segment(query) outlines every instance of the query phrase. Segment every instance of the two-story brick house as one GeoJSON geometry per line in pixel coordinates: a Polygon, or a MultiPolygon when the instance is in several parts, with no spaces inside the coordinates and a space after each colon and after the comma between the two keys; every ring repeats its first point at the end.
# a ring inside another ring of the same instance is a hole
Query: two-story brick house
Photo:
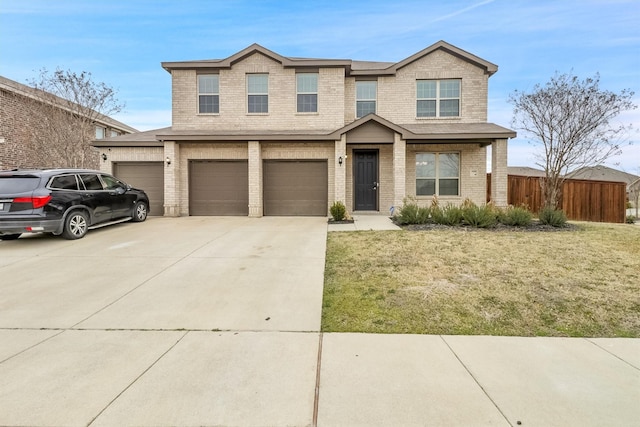
{"type": "Polygon", "coordinates": [[[492,200],[499,205],[507,205],[507,142],[516,132],[487,122],[488,78],[497,71],[497,66],[447,43],[441,41],[397,63],[286,57],[255,44],[225,59],[161,63],[172,76],[172,127],[94,142],[107,157],[102,168],[155,189],[156,203],[164,208],[165,215],[326,215],[333,201],[343,201],[351,212],[379,212],[387,215],[391,206],[399,206],[408,195],[427,205],[435,194],[442,202],[461,203],[466,197],[479,204],[486,202],[487,146],[492,146],[492,200]]]}

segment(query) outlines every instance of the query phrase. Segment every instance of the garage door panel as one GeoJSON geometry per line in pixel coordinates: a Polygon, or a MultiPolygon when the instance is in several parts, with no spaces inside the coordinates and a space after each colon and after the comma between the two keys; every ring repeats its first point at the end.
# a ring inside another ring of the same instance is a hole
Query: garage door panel
{"type": "Polygon", "coordinates": [[[164,215],[164,162],[119,162],[114,165],[114,175],[128,184],[134,187],[144,190],[148,195],[150,202],[150,215],[160,216],[164,215]]]}
{"type": "Polygon", "coordinates": [[[293,161],[283,161],[265,160],[263,166],[264,182],[263,186],[264,204],[264,215],[287,216],[327,216],[328,184],[328,166],[327,161],[307,161],[303,160],[293,161]]]}
{"type": "Polygon", "coordinates": [[[248,215],[248,161],[190,161],[189,180],[189,213],[194,216],[205,215],[248,215]]]}

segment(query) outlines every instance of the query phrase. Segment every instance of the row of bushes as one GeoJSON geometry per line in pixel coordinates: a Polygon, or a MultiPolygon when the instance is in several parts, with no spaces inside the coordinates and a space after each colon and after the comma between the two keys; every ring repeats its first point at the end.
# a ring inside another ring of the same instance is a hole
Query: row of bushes
{"type": "MultiPolygon", "coordinates": [[[[534,214],[524,207],[518,207],[510,206],[504,209],[500,209],[489,203],[479,206],[468,199],[460,206],[449,204],[441,206],[435,197],[430,206],[425,207],[419,206],[414,199],[405,199],[404,203],[395,217],[395,222],[401,225],[416,224],[426,224],[431,223],[451,226],[460,225],[466,225],[479,228],[488,228],[493,227],[500,223],[504,225],[526,227],[533,222],[534,214]]],[[[550,225],[554,227],[561,227],[565,225],[567,220],[566,215],[561,210],[543,209],[539,214],[539,221],[544,224],[550,225]]]]}

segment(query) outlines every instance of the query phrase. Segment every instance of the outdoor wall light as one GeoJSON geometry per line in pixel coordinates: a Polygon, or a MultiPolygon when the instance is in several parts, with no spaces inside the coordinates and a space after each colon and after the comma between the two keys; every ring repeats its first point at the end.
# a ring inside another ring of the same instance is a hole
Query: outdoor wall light
{"type": "Polygon", "coordinates": [[[165,160],[168,167],[171,163],[171,159],[167,156],[165,160]]]}
{"type": "Polygon", "coordinates": [[[102,153],[101,157],[102,157],[103,162],[106,162],[108,158],[106,153],[102,153]]]}
{"type": "Polygon", "coordinates": [[[339,165],[342,166],[343,162],[343,159],[341,155],[338,160],[339,165]]]}

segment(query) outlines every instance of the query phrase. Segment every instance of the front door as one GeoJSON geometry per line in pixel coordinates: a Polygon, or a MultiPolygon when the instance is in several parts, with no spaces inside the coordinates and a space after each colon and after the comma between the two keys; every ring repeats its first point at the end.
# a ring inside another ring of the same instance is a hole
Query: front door
{"type": "Polygon", "coordinates": [[[355,196],[354,205],[354,210],[374,211],[378,211],[378,189],[379,185],[378,178],[378,150],[354,150],[354,192],[355,196]]]}

